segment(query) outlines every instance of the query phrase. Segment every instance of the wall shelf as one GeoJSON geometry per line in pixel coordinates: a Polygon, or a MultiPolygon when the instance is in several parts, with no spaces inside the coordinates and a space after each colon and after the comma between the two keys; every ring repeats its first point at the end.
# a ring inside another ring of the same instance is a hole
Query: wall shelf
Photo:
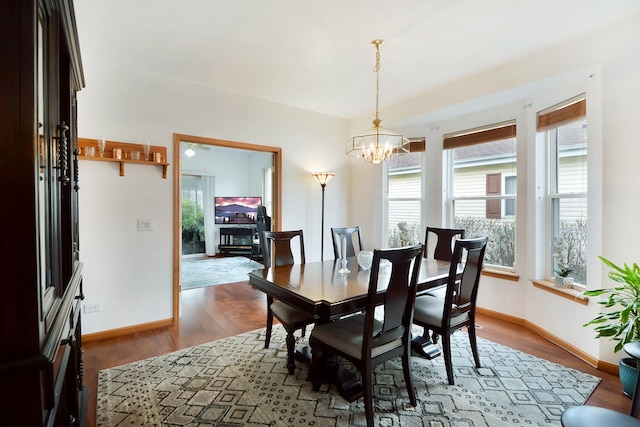
{"type": "Polygon", "coordinates": [[[98,139],[78,138],[78,145],[80,152],[79,159],[84,160],[96,161],[113,162],[119,163],[120,169],[120,176],[125,176],[125,164],[130,163],[143,165],[162,166],[162,177],[166,180],[168,166],[171,164],[167,162],[167,148],[160,146],[150,146],[149,160],[144,160],[144,149],[143,144],[130,143],[113,141],[106,140],[103,157],[101,157],[98,148],[98,139]],[[121,159],[114,158],[114,149],[121,149],[121,159]],[[87,148],[93,147],[94,156],[87,156],[87,148]],[[134,160],[132,157],[135,152],[139,153],[140,160],[134,160]],[[159,161],[152,161],[155,157],[159,157],[159,161]]]}

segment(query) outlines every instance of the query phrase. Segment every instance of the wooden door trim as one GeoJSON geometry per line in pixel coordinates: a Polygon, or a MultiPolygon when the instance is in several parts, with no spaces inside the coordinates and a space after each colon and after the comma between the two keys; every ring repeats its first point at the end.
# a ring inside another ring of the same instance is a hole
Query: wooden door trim
{"type": "Polygon", "coordinates": [[[272,213],[274,230],[281,230],[281,208],[282,168],[282,148],[269,146],[197,136],[174,133],[173,139],[174,169],[173,225],[173,322],[176,326],[179,321],[180,281],[180,244],[181,238],[180,221],[181,181],[180,142],[188,142],[228,148],[273,153],[273,164],[275,169],[274,180],[272,213]]]}

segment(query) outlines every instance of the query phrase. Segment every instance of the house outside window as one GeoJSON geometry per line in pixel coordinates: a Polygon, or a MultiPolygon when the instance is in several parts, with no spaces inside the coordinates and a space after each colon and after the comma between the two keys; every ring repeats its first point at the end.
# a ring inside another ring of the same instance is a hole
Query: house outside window
{"type": "Polygon", "coordinates": [[[388,247],[400,247],[419,243],[423,237],[421,229],[422,167],[422,152],[414,152],[389,160],[387,164],[387,196],[386,200],[387,228],[387,237],[388,247]]]}
{"type": "Polygon", "coordinates": [[[448,166],[450,187],[447,192],[447,202],[451,217],[449,222],[453,227],[465,229],[467,238],[485,236],[489,238],[485,255],[485,263],[494,267],[512,269],[515,261],[517,157],[516,151],[515,122],[507,122],[472,130],[463,131],[445,135],[444,145],[448,166]]]}
{"type": "MultiPolygon", "coordinates": [[[[548,234],[551,243],[556,238],[562,236],[566,239],[568,248],[568,263],[572,270],[571,275],[577,284],[587,285],[587,271],[586,262],[588,237],[587,232],[587,215],[588,199],[587,176],[587,136],[586,101],[582,95],[539,113],[538,114],[538,131],[545,131],[549,156],[549,166],[548,183],[549,191],[547,208],[549,221],[548,234]]],[[[548,257],[550,266],[548,273],[552,277],[558,266],[552,256],[553,246],[549,244],[548,257]]]]}

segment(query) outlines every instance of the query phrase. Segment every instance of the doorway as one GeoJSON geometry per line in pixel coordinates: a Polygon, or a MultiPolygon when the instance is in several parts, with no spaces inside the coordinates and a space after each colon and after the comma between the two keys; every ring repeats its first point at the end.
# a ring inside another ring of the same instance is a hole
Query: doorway
{"type": "MultiPolygon", "coordinates": [[[[241,154],[242,150],[263,153],[270,153],[272,157],[272,164],[270,170],[270,180],[263,180],[262,185],[269,187],[262,191],[271,193],[269,210],[272,218],[272,225],[274,230],[279,230],[281,226],[281,190],[282,182],[281,178],[282,156],[281,148],[247,143],[180,134],[174,134],[174,192],[173,275],[173,323],[177,324],[179,320],[180,283],[182,248],[182,228],[181,224],[182,214],[183,162],[185,151],[190,148],[194,151],[199,151],[195,148],[200,147],[202,152],[213,151],[219,148],[225,151],[235,151],[241,154]]],[[[230,176],[223,177],[232,182],[236,174],[247,173],[260,173],[257,171],[253,171],[250,164],[236,166],[230,176]]],[[[207,202],[203,196],[203,211],[206,226],[207,208],[207,202]]],[[[218,180],[224,181],[221,175],[218,180]]],[[[194,172],[189,175],[196,175],[194,172]]],[[[207,178],[215,178],[211,176],[207,178]]]]}
{"type": "Polygon", "coordinates": [[[182,247],[181,252],[181,256],[200,256],[205,254],[205,215],[203,175],[196,175],[182,174],[181,195],[181,243],[182,247]]]}

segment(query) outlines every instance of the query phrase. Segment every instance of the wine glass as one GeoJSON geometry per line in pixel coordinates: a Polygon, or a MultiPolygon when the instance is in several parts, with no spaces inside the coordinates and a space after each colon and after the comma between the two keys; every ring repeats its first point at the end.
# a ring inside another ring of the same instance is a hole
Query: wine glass
{"type": "Polygon", "coordinates": [[[143,144],[144,155],[145,157],[145,161],[149,161],[150,145],[150,144],[148,141],[143,144]]]}
{"type": "Polygon", "coordinates": [[[98,145],[99,153],[100,157],[104,157],[104,152],[106,144],[106,142],[105,137],[101,137],[98,141],[98,145]]]}

